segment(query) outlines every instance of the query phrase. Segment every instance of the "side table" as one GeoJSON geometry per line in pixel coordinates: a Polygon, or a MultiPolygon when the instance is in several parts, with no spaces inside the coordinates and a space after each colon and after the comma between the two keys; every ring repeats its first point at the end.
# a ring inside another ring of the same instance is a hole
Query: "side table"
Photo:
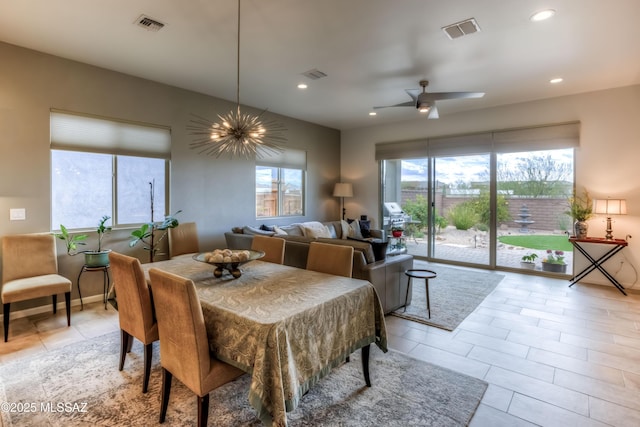
{"type": "Polygon", "coordinates": [[[601,265],[608,260],[628,245],[627,240],[619,239],[591,238],[577,238],[572,236],[568,239],[572,244],[590,263],[585,269],[573,276],[570,280],[569,288],[596,269],[597,269],[621,292],[626,296],[625,288],[601,265]],[[586,243],[611,245],[611,248],[598,258],[591,256],[581,244],[586,243]]]}
{"type": "Polygon", "coordinates": [[[81,310],[83,310],[83,302],[81,292],[80,280],[83,273],[88,272],[103,271],[103,300],[106,311],[107,307],[107,295],[109,288],[110,278],[109,273],[110,265],[94,267],[85,264],[81,269],[77,279],[78,289],[79,294],[81,303],[81,310]]]}
{"type": "Polygon", "coordinates": [[[419,269],[410,269],[405,271],[405,274],[408,278],[407,286],[407,290],[405,298],[404,310],[406,313],[406,307],[408,298],[408,294],[410,289],[410,282],[412,278],[417,279],[425,279],[426,295],[427,309],[428,313],[428,317],[430,320],[430,306],[429,287],[428,280],[437,277],[437,273],[433,271],[429,270],[419,269]]]}

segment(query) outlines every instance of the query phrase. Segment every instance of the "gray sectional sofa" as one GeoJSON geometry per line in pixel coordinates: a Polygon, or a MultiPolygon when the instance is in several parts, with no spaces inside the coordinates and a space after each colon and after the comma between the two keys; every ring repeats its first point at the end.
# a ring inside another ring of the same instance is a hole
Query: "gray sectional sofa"
{"type": "MultiPolygon", "coordinates": [[[[407,279],[403,272],[413,267],[413,256],[405,254],[384,257],[374,251],[374,246],[380,244],[382,248],[387,247],[384,243],[384,233],[380,230],[370,230],[372,241],[368,241],[356,232],[352,233],[353,229],[343,221],[322,222],[325,229],[318,231],[318,223],[312,222],[293,224],[286,226],[257,228],[245,226],[225,233],[227,247],[231,249],[250,249],[254,234],[259,234],[280,237],[286,239],[284,264],[300,268],[305,268],[310,242],[315,241],[339,245],[348,245],[354,247],[353,273],[351,277],[369,281],[375,288],[386,314],[405,305],[405,298],[407,294],[407,279]]],[[[407,303],[411,302],[411,294],[409,294],[407,303]]]]}

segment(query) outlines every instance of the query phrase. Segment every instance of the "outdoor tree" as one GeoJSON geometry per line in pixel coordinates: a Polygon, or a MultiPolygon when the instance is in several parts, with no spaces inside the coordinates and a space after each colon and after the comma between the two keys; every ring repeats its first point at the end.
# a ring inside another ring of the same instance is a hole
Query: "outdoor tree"
{"type": "MultiPolygon", "coordinates": [[[[572,173],[572,165],[567,162],[560,162],[549,154],[546,155],[536,155],[519,157],[515,164],[507,162],[500,162],[496,172],[499,190],[504,190],[514,195],[522,195],[531,197],[554,196],[563,196],[571,189],[572,173]]],[[[482,174],[489,178],[488,171],[482,174]]]]}

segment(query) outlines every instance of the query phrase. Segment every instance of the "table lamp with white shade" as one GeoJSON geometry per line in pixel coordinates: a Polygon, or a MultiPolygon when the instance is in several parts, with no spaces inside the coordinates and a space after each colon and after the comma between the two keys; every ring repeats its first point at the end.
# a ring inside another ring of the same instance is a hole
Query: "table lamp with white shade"
{"type": "Polygon", "coordinates": [[[613,240],[612,229],[612,224],[611,215],[623,215],[627,214],[626,199],[614,199],[608,198],[606,199],[595,199],[593,203],[593,212],[596,214],[602,214],[607,216],[607,226],[605,239],[609,240],[613,240]]]}

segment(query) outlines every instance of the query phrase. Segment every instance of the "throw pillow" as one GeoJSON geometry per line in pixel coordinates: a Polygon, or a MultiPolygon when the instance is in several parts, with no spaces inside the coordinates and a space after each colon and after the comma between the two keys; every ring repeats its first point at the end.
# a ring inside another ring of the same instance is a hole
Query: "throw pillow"
{"type": "Polygon", "coordinates": [[[278,226],[276,224],[273,228],[276,235],[288,235],[288,233],[278,226]]]}
{"type": "Polygon", "coordinates": [[[359,222],[361,233],[364,238],[368,238],[371,237],[370,227],[371,221],[369,220],[359,220],[359,222]]]}
{"type": "Polygon", "coordinates": [[[363,239],[363,236],[360,229],[359,221],[354,219],[355,220],[348,220],[350,229],[348,235],[348,237],[352,237],[358,239],[363,239]]]}
{"type": "Polygon", "coordinates": [[[346,222],[348,221],[342,220],[341,221],[341,238],[343,239],[347,239],[349,235],[350,228],[349,223],[346,222]]]}
{"type": "Polygon", "coordinates": [[[265,231],[258,228],[256,227],[246,226],[244,227],[243,228],[243,234],[257,235],[261,235],[272,236],[276,233],[269,231],[265,231]]]}
{"type": "Polygon", "coordinates": [[[319,222],[315,221],[308,222],[302,223],[303,231],[305,237],[326,238],[330,238],[331,236],[330,232],[327,227],[323,224],[319,222]]]}

